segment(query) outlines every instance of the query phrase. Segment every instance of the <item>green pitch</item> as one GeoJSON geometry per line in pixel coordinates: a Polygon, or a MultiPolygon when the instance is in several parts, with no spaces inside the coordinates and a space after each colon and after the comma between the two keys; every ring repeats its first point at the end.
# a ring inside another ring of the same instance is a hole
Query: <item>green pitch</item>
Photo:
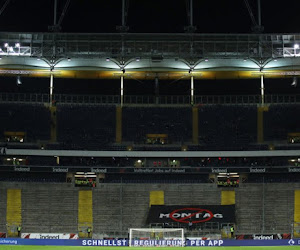
{"type": "MultiPolygon", "coordinates": [[[[100,250],[129,250],[129,249],[129,247],[110,247],[88,246],[90,247],[83,246],[85,247],[77,246],[14,246],[2,245],[0,248],[2,250],[82,250],[86,249],[85,250],[93,248],[96,248],[100,250]]],[[[227,250],[244,250],[242,249],[249,250],[300,250],[300,246],[277,246],[275,247],[266,246],[262,247],[183,247],[185,248],[179,247],[169,247],[170,250],[196,250],[200,248],[200,249],[207,250],[218,250],[222,249],[227,250]]],[[[132,247],[130,249],[135,250],[152,250],[165,249],[168,247],[132,247]]]]}

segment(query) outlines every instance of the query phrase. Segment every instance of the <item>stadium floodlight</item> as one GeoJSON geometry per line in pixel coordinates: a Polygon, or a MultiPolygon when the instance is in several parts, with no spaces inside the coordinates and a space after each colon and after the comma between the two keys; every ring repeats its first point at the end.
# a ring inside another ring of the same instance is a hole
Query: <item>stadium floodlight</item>
{"type": "Polygon", "coordinates": [[[17,85],[21,85],[22,83],[20,75],[19,77],[18,75],[16,81],[17,85]]]}
{"type": "Polygon", "coordinates": [[[293,77],[293,83],[292,81],[291,86],[296,87],[297,87],[297,77],[293,77]]]}
{"type": "Polygon", "coordinates": [[[184,229],[182,228],[130,228],[129,231],[129,246],[131,247],[148,246],[148,247],[153,246],[167,247],[172,246],[183,247],[185,246],[184,229]]]}

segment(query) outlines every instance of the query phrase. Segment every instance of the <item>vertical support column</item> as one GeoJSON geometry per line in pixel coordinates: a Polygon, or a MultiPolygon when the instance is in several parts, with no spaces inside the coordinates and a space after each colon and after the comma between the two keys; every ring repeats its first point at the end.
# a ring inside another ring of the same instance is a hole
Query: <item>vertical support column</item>
{"type": "Polygon", "coordinates": [[[199,142],[199,138],[198,140],[199,135],[198,126],[198,108],[196,107],[192,107],[192,138],[193,144],[198,144],[199,142]]]}
{"type": "Polygon", "coordinates": [[[235,191],[221,191],[221,205],[234,205],[235,203],[235,191]]]}
{"type": "Polygon", "coordinates": [[[50,86],[49,90],[50,88],[49,97],[49,101],[50,103],[49,104],[51,108],[53,104],[53,75],[51,72],[50,77],[50,86]]]}
{"type": "Polygon", "coordinates": [[[157,76],[156,75],[155,82],[155,103],[158,104],[159,104],[159,80],[157,76]]]}
{"type": "Polygon", "coordinates": [[[116,109],[116,143],[121,143],[122,141],[122,108],[121,106],[117,106],[116,109]]]}
{"type": "Polygon", "coordinates": [[[194,78],[192,74],[191,76],[191,105],[195,104],[194,103],[194,78]]]}
{"type": "Polygon", "coordinates": [[[123,98],[124,92],[124,75],[121,75],[120,91],[120,102],[121,108],[123,106],[123,102],[124,102],[123,98]]]}
{"type": "Polygon", "coordinates": [[[300,236],[300,190],[295,190],[294,199],[294,218],[293,233],[292,237],[297,238],[299,238],[300,236]]]}
{"type": "Polygon", "coordinates": [[[93,233],[93,204],[92,191],[90,190],[84,191],[86,190],[81,190],[79,191],[78,204],[78,227],[79,237],[84,238],[92,237],[89,235],[88,230],[89,228],[93,233]]]}
{"type": "Polygon", "coordinates": [[[56,106],[50,106],[50,113],[51,117],[50,132],[50,141],[52,142],[56,142],[57,140],[57,115],[56,117],[57,110],[56,106]]]}
{"type": "Polygon", "coordinates": [[[262,74],[261,77],[261,105],[264,106],[264,78],[262,74]]]}
{"type": "Polygon", "coordinates": [[[166,204],[164,202],[164,191],[150,191],[149,202],[149,207],[151,207],[151,205],[162,205],[166,204]]]}
{"type": "Polygon", "coordinates": [[[264,121],[263,117],[264,115],[263,111],[264,113],[264,108],[262,107],[257,107],[257,143],[263,143],[264,141],[264,125],[263,127],[264,122],[262,121],[264,121]]]}
{"type": "Polygon", "coordinates": [[[7,207],[6,220],[8,237],[17,237],[18,235],[18,227],[21,227],[22,221],[22,217],[21,212],[22,208],[21,197],[21,189],[8,189],[7,192],[7,207]]]}

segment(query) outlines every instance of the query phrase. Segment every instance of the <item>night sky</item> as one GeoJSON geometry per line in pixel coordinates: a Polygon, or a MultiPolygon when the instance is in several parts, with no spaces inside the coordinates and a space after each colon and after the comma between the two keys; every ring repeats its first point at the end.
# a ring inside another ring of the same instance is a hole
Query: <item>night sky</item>
{"type": "MultiPolygon", "coordinates": [[[[188,25],[186,0],[128,0],[129,5],[127,23],[130,33],[179,33],[184,32],[184,26],[188,25]]],[[[251,33],[251,19],[245,4],[243,0],[194,0],[194,23],[197,27],[196,33],[251,33]]],[[[62,23],[62,32],[87,33],[96,33],[117,32],[115,27],[121,25],[121,6],[122,0],[71,0],[70,4],[62,23]]],[[[12,0],[0,16],[0,31],[23,32],[48,32],[48,26],[53,24],[53,14],[54,0],[12,0]]],[[[298,13],[300,8],[300,0],[294,0],[276,1],[272,0],[261,0],[262,22],[264,33],[300,33],[300,17],[298,13]]],[[[260,80],[254,80],[204,80],[195,82],[196,94],[201,95],[212,94],[216,95],[225,94],[260,94],[260,80]]],[[[119,94],[119,80],[114,80],[55,79],[55,93],[96,94],[119,94]]],[[[49,79],[36,79],[24,78],[22,86],[16,86],[14,78],[8,78],[0,77],[0,92],[38,92],[49,93],[49,79]]],[[[291,87],[291,78],[271,80],[265,79],[266,94],[299,93],[299,85],[297,88],[291,87]]],[[[190,91],[189,81],[160,81],[160,94],[180,94],[189,95],[190,91]]],[[[154,94],[154,81],[141,81],[127,80],[125,84],[125,94],[154,94]]],[[[67,0],[58,0],[58,11],[57,18],[58,20],[67,0]]],[[[257,0],[248,0],[255,17],[257,17],[257,0]]],[[[7,0],[0,0],[0,10],[3,4],[7,0]]]]}
{"type": "MultiPolygon", "coordinates": [[[[188,25],[188,20],[186,12],[186,0],[128,0],[128,14],[127,23],[130,28],[129,32],[143,32],[147,33],[174,32],[183,32],[184,26],[188,25]]],[[[243,0],[194,0],[194,23],[197,27],[197,33],[251,33],[251,19],[245,4],[243,0]]],[[[121,24],[121,6],[122,0],[71,0],[69,7],[62,23],[62,32],[90,32],[92,33],[117,32],[115,27],[121,24]]],[[[0,17],[0,30],[5,31],[28,32],[44,32],[48,31],[48,26],[53,24],[53,12],[54,0],[11,0],[9,4],[0,17]]],[[[265,33],[300,33],[300,14],[299,16],[300,0],[294,0],[277,1],[271,0],[261,0],[262,20],[262,24],[265,28],[265,33]]],[[[257,0],[248,0],[255,17],[257,17],[257,0]]],[[[67,0],[58,0],[58,19],[62,11],[67,0]]],[[[6,0],[0,0],[1,7],[6,0]]]]}

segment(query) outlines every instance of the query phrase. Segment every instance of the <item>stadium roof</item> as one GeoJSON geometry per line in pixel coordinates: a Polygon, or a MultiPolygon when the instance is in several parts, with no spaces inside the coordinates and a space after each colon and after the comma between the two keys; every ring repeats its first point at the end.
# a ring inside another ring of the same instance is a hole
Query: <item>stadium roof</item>
{"type": "Polygon", "coordinates": [[[242,78],[257,78],[262,74],[267,77],[287,77],[300,75],[300,34],[195,34],[191,33],[169,34],[143,34],[121,33],[94,34],[89,33],[0,33],[0,75],[18,75],[36,77],[45,77],[53,73],[55,77],[78,78],[119,78],[123,73],[127,78],[146,79],[152,79],[158,76],[162,79],[175,79],[189,77],[191,72],[195,78],[211,79],[242,78]]]}

